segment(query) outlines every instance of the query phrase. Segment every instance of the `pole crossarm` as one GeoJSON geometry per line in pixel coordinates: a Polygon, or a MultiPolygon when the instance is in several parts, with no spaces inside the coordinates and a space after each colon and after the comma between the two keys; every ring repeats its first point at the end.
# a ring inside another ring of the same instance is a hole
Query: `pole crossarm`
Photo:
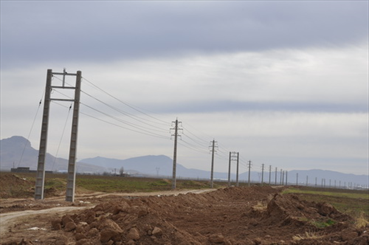
{"type": "Polygon", "coordinates": [[[64,89],[76,89],[76,87],[72,87],[60,86],[51,86],[51,88],[64,89]]]}
{"type": "Polygon", "coordinates": [[[56,98],[52,99],[49,100],[53,101],[64,101],[73,102],[76,100],[72,99],[67,99],[56,98]]]}
{"type": "Polygon", "coordinates": [[[62,72],[64,73],[58,72],[54,72],[51,74],[56,75],[71,76],[77,76],[78,73],[66,73],[62,72]]]}

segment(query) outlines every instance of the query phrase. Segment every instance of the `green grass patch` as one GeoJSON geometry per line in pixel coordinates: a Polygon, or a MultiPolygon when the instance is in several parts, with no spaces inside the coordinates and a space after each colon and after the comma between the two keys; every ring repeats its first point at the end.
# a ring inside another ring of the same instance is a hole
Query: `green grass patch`
{"type": "Polygon", "coordinates": [[[164,187],[171,186],[171,182],[167,180],[163,180],[165,179],[162,180],[158,180],[151,183],[152,186],[160,187],[158,186],[164,187]]]}
{"type": "Polygon", "coordinates": [[[76,186],[92,191],[105,192],[149,192],[158,190],[169,189],[169,184],[164,181],[147,179],[147,180],[140,178],[139,179],[114,176],[107,177],[105,176],[79,176],[76,181],[76,186]]]}
{"type": "Polygon", "coordinates": [[[300,199],[312,202],[325,202],[330,204],[334,206],[337,210],[341,212],[349,215],[355,218],[363,218],[369,220],[369,191],[353,190],[331,189],[323,189],[315,188],[301,187],[299,188],[288,188],[281,193],[286,194],[296,194],[300,199]]]}
{"type": "Polygon", "coordinates": [[[53,179],[46,179],[45,182],[45,189],[54,188],[54,189],[61,190],[66,188],[66,180],[63,180],[59,178],[55,178],[53,179]]]}
{"type": "Polygon", "coordinates": [[[310,221],[310,223],[316,227],[317,228],[318,228],[322,229],[330,226],[335,224],[336,222],[333,220],[329,219],[325,221],[310,221]]]}
{"type": "Polygon", "coordinates": [[[326,196],[343,197],[359,199],[364,199],[369,200],[369,193],[366,191],[354,191],[350,192],[346,190],[336,191],[338,190],[330,191],[325,191],[328,189],[323,189],[323,190],[316,188],[317,189],[305,188],[307,189],[301,188],[288,188],[281,193],[283,194],[294,193],[303,194],[322,195],[326,196]]]}

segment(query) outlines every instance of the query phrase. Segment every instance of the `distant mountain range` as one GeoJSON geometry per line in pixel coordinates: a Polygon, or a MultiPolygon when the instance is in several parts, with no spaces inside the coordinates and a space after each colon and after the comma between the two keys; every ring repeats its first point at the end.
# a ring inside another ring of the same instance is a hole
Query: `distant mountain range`
{"type": "MultiPolygon", "coordinates": [[[[123,166],[125,172],[134,175],[139,175],[163,177],[172,177],[173,162],[171,158],[163,155],[149,155],[125,159],[125,160],[100,157],[88,158],[80,160],[77,164],[77,173],[86,173],[101,174],[105,172],[112,173],[118,173],[123,166]]],[[[0,140],[0,171],[8,171],[14,167],[28,167],[32,170],[37,170],[38,151],[32,147],[29,141],[23,137],[19,136],[12,136],[14,137],[0,140]]],[[[350,183],[365,186],[369,186],[369,175],[363,175],[346,174],[338,172],[325,170],[318,170],[297,170],[289,171],[287,177],[289,183],[303,185],[308,181],[309,185],[322,185],[322,179],[325,179],[325,186],[346,186],[350,183]]],[[[177,170],[176,174],[177,178],[210,179],[210,171],[194,169],[189,169],[177,163],[177,170]]],[[[57,158],[47,153],[46,162],[46,170],[59,171],[66,171],[68,164],[68,159],[57,158]]],[[[260,182],[262,177],[260,172],[251,171],[250,176],[251,181],[256,182],[260,182]]],[[[228,180],[228,173],[220,172],[214,172],[214,179],[228,180]]],[[[239,180],[245,183],[248,179],[248,173],[244,172],[239,174],[239,180]]],[[[269,183],[269,172],[265,171],[263,178],[265,183],[269,183]]],[[[275,183],[275,172],[272,172],[270,178],[271,183],[275,183]]],[[[230,176],[233,182],[236,178],[235,173],[230,176]]],[[[277,183],[279,183],[280,173],[277,173],[277,183]]]]}
{"type": "MultiPolygon", "coordinates": [[[[12,136],[14,137],[0,140],[0,171],[8,171],[12,168],[23,167],[28,167],[32,170],[37,170],[38,154],[38,150],[34,149],[31,145],[29,141],[23,137],[19,136],[12,136]]],[[[46,153],[46,159],[45,170],[50,171],[63,171],[67,170],[68,164],[68,160],[61,158],[56,158],[50,154],[46,153]]],[[[78,163],[77,168],[77,172],[102,173],[109,170],[102,167],[97,166],[84,163],[78,163]]]]}

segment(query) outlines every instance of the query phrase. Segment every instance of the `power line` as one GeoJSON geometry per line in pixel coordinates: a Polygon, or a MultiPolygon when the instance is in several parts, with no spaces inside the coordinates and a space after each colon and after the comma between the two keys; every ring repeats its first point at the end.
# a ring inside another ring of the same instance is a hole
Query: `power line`
{"type": "MultiPolygon", "coordinates": [[[[143,134],[154,136],[158,136],[163,137],[163,136],[156,133],[153,133],[149,131],[153,129],[149,129],[130,122],[126,121],[123,120],[108,114],[109,113],[104,112],[86,104],[82,102],[80,102],[80,104],[89,108],[104,115],[120,122],[129,126],[140,130],[145,131],[145,133],[143,134]]],[[[100,100],[94,97],[97,100],[107,106],[125,115],[123,112],[116,108],[107,104],[108,103],[103,102],[100,100]]],[[[57,90],[54,91],[68,98],[72,98],[71,97],[57,90]]],[[[166,130],[150,125],[151,126],[162,131],[163,132],[167,132],[166,130]]],[[[121,127],[135,132],[139,132],[125,127],[121,127]]],[[[83,92],[86,94],[88,93],[83,92]]]]}
{"type": "MultiPolygon", "coordinates": [[[[99,110],[81,102],[81,104],[89,108],[106,116],[122,123],[134,128],[139,129],[137,130],[121,126],[118,127],[126,129],[128,130],[139,133],[156,137],[161,138],[167,138],[165,139],[169,138],[162,135],[154,133],[139,126],[132,124],[134,123],[127,122],[118,118],[117,118],[99,110]],[[137,131],[140,130],[142,131],[137,131]]],[[[80,113],[86,115],[88,114],[82,113],[80,113]]],[[[100,120],[105,122],[107,122],[104,120],[100,120]]],[[[91,116],[92,117],[98,119],[95,117],[91,116]]],[[[114,124],[114,125],[118,126],[115,124],[114,124]]],[[[91,115],[87,115],[89,116],[91,115]]]]}
{"type": "MultiPolygon", "coordinates": [[[[42,95],[41,99],[40,99],[38,107],[32,123],[31,126],[29,133],[27,137],[27,140],[29,140],[30,136],[34,126],[35,121],[37,117],[40,107],[42,103],[42,101],[43,95],[42,95]]],[[[22,161],[26,147],[26,144],[25,144],[19,161],[17,167],[19,167],[22,161]]]]}
{"type": "Polygon", "coordinates": [[[99,87],[87,79],[83,77],[82,79],[84,80],[92,86],[97,89],[109,96],[123,104],[130,108],[151,118],[157,120],[155,121],[164,125],[168,126],[168,122],[162,120],[150,115],[142,110],[143,109],[139,109],[134,106],[131,105],[112,95],[99,87]]]}
{"type": "Polygon", "coordinates": [[[186,128],[183,128],[183,132],[182,134],[189,138],[191,140],[198,145],[202,147],[208,148],[206,147],[208,147],[208,141],[203,141],[207,143],[205,144],[199,141],[192,137],[191,137],[187,134],[184,133],[187,132],[194,136],[194,137],[198,138],[198,137],[190,132],[190,131],[184,129],[186,128]]]}
{"type": "Polygon", "coordinates": [[[156,126],[154,126],[146,122],[147,120],[142,119],[134,115],[119,109],[113,106],[112,106],[105,102],[91,95],[84,91],[80,91],[84,94],[107,106],[108,107],[118,112],[135,120],[139,122],[154,128],[157,130],[159,130],[167,132],[167,130],[165,130],[156,126]]]}
{"type": "Polygon", "coordinates": [[[179,142],[182,142],[186,144],[187,145],[182,144],[182,146],[187,147],[189,149],[191,149],[198,152],[208,154],[208,151],[202,150],[190,143],[186,141],[181,138],[181,141],[179,142]]]}
{"type": "Polygon", "coordinates": [[[53,164],[51,170],[55,169],[54,168],[54,166],[57,160],[57,158],[59,151],[60,147],[64,134],[68,120],[70,113],[71,107],[72,109],[72,103],[69,108],[67,116],[63,129],[59,143],[55,156],[53,164]]]}

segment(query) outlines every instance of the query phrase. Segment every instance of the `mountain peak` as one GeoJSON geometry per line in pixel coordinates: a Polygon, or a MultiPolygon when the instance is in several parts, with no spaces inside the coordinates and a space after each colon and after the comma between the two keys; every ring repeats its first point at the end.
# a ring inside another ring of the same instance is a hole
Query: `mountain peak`
{"type": "Polygon", "coordinates": [[[31,147],[31,145],[30,141],[25,138],[21,136],[12,136],[12,137],[0,140],[2,148],[5,145],[9,145],[13,147],[19,148],[20,147],[27,147],[27,148],[31,147]]]}

